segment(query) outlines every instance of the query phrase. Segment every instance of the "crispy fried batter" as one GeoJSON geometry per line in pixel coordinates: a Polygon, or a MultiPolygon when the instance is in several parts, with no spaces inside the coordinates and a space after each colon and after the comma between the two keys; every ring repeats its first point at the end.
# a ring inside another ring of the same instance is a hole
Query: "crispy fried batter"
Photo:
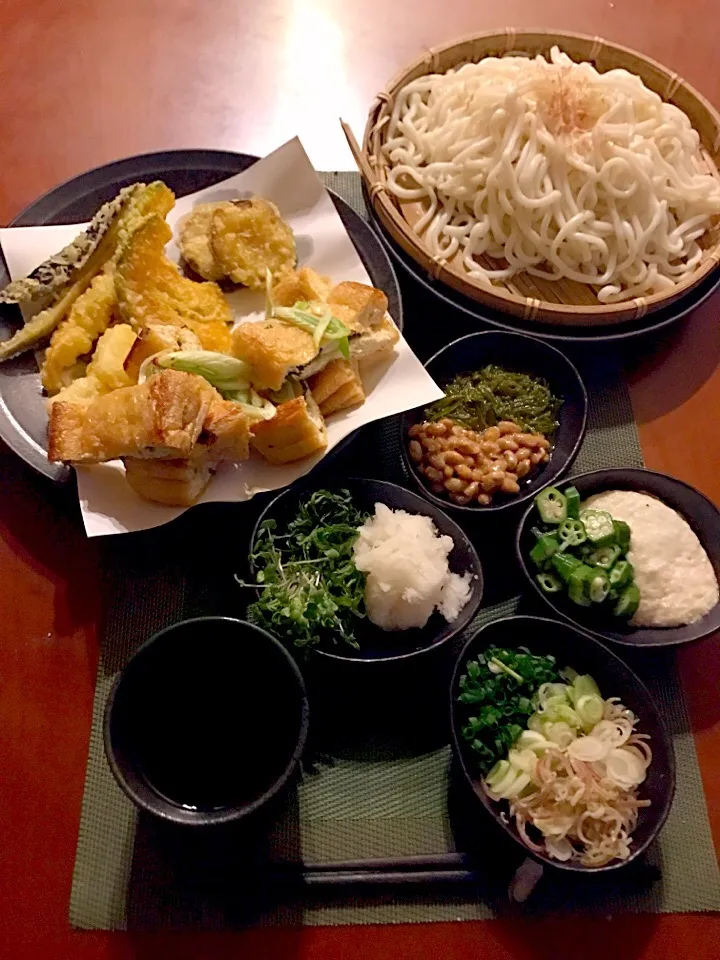
{"type": "Polygon", "coordinates": [[[132,383],[137,383],[141,366],[144,361],[154,355],[164,350],[196,350],[201,349],[201,344],[199,339],[193,331],[185,328],[168,324],[164,325],[148,325],[141,331],[125,364],[125,370],[132,383]]]}
{"type": "Polygon", "coordinates": [[[255,197],[249,200],[239,200],[217,206],[212,216],[210,240],[214,258],[226,275],[235,282],[254,289],[264,289],[266,281],[266,273],[268,269],[276,280],[294,267],[296,260],[295,240],[290,226],[282,219],[276,206],[269,201],[255,197]]]}
{"type": "Polygon", "coordinates": [[[350,329],[356,331],[364,331],[371,327],[380,325],[387,310],[388,304],[386,295],[380,290],[371,286],[351,281],[345,281],[334,286],[328,296],[327,301],[334,315],[350,329]]]}
{"type": "Polygon", "coordinates": [[[277,320],[241,323],[233,332],[233,351],[236,357],[245,361],[252,367],[252,384],[259,390],[279,390],[289,372],[313,359],[319,351],[310,333],[277,320]]]}
{"type": "Polygon", "coordinates": [[[119,256],[116,275],[116,287],[119,311],[123,319],[138,330],[153,324],[167,324],[189,328],[197,335],[204,349],[230,353],[231,339],[228,325],[232,319],[230,307],[217,285],[210,282],[195,282],[183,277],[177,266],[166,257],[163,247],[172,237],[170,228],[158,214],[151,214],[141,220],[129,235],[119,256]]]}
{"type": "Polygon", "coordinates": [[[331,281],[329,277],[320,275],[310,267],[304,267],[283,277],[273,286],[271,294],[273,305],[291,307],[301,301],[319,301],[326,302],[331,288],[331,281]]]}
{"type": "Polygon", "coordinates": [[[286,464],[306,457],[327,448],[327,431],[323,420],[313,399],[309,396],[296,398],[280,405],[272,419],[260,421],[252,426],[252,445],[265,459],[274,464],[286,464]]]}
{"type": "Polygon", "coordinates": [[[230,202],[199,204],[187,215],[182,220],[179,228],[178,243],[183,258],[193,271],[206,280],[217,281],[224,277],[224,270],[216,261],[212,249],[210,237],[213,213],[219,207],[230,202]]]}
{"type": "Polygon", "coordinates": [[[97,463],[127,456],[132,457],[167,459],[187,457],[195,446],[211,406],[220,396],[202,377],[173,370],[165,370],[149,379],[146,383],[116,390],[95,400],[89,406],[57,401],[51,408],[48,456],[50,460],[80,463],[97,463]]]}
{"type": "Polygon", "coordinates": [[[141,498],[166,505],[186,507],[192,506],[205,490],[212,476],[212,469],[203,449],[198,447],[189,458],[166,460],[146,460],[128,457],[123,459],[128,484],[141,498]]]}
{"type": "Polygon", "coordinates": [[[27,290],[27,295],[16,302],[38,299],[47,305],[9,339],[0,345],[0,361],[23,352],[51,335],[80,296],[86,291],[94,277],[107,266],[113,263],[130,230],[134,227],[138,218],[149,212],[155,212],[164,217],[174,204],[174,195],[160,180],[150,185],[138,184],[121,191],[115,199],[101,208],[86,231],[75,239],[71,245],[42,265],[26,280],[11,284],[2,294],[6,298],[15,290],[27,290]]]}
{"type": "Polygon", "coordinates": [[[98,397],[108,393],[112,390],[131,385],[132,381],[123,368],[137,338],[137,334],[129,325],[119,324],[107,329],[100,337],[92,360],[86,369],[85,374],[72,382],[48,401],[49,409],[56,403],[78,403],[86,405],[98,397]]]}
{"type": "Polygon", "coordinates": [[[87,290],[77,298],[65,320],[61,322],[54,332],[41,369],[42,385],[48,393],[54,393],[72,382],[72,367],[81,356],[90,352],[96,340],[108,327],[113,319],[116,302],[114,278],[111,273],[103,273],[96,276],[87,290]]]}
{"type": "Polygon", "coordinates": [[[308,384],[321,412],[324,416],[364,403],[365,395],[357,365],[354,361],[347,361],[343,359],[337,359],[332,361],[321,371],[310,378],[308,384]]]}

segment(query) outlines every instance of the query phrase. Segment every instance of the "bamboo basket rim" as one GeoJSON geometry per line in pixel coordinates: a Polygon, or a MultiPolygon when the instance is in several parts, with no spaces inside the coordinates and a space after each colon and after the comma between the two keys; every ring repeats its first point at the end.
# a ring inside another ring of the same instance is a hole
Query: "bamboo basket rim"
{"type": "MultiPolygon", "coordinates": [[[[577,62],[584,60],[593,62],[601,72],[620,66],[617,59],[629,58],[633,65],[623,67],[637,75],[666,102],[673,103],[687,115],[688,110],[673,99],[679,94],[694,107],[693,114],[704,115],[704,129],[700,130],[694,115],[690,118],[700,137],[702,154],[712,173],[720,179],[720,112],[694,87],[658,61],[629,47],[592,35],[562,31],[507,28],[468,35],[430,48],[395,74],[370,105],[361,149],[347,124],[342,125],[363,179],[371,202],[382,224],[394,240],[433,277],[477,301],[527,319],[568,325],[582,317],[585,324],[618,323],[638,319],[679,299],[720,266],[720,219],[713,225],[714,241],[704,249],[701,261],[693,272],[670,290],[611,304],[558,302],[513,291],[503,286],[488,287],[471,278],[460,268],[433,254],[420,236],[416,234],[385,187],[385,171],[379,159],[376,141],[381,142],[381,132],[397,92],[414,77],[471,62],[477,62],[487,56],[501,56],[515,52],[540,53],[556,45],[577,62]],[[441,66],[443,56],[466,47],[451,65],[441,66]],[[578,45],[589,46],[587,53],[572,48],[578,45]],[[602,54],[610,56],[610,63],[601,63],[602,54]],[[659,81],[665,81],[664,91],[658,89],[659,81]],[[639,73],[636,64],[646,69],[639,73]]],[[[588,291],[595,293],[592,285],[586,284],[588,291]]],[[[526,275],[529,286],[533,279],[526,275]]],[[[552,292],[561,293],[559,286],[552,292]]]]}

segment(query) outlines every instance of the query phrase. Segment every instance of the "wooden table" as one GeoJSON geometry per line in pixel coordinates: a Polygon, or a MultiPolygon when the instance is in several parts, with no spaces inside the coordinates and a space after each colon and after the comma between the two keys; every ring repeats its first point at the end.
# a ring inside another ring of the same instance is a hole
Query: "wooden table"
{"type": "MultiPolygon", "coordinates": [[[[75,0],[71,2],[4,0],[0,5],[0,144],[0,222],[6,222],[35,197],[60,181],[98,164],[143,151],[200,146],[264,153],[298,132],[320,170],[352,167],[336,120],[341,113],[359,132],[370,100],[392,74],[425,47],[472,32],[510,25],[564,29],[600,35],[654,55],[720,105],[716,18],[714,0],[580,0],[506,0],[502,3],[428,0],[262,0],[75,0]]],[[[438,924],[419,927],[327,928],[211,936],[136,936],[114,933],[82,934],[69,930],[67,912],[87,751],[102,602],[96,545],[82,538],[72,500],[53,491],[6,450],[0,451],[0,824],[0,956],[9,960],[270,957],[377,958],[562,958],[566,956],[710,960],[720,953],[720,918],[713,916],[646,916],[577,922],[438,924]]],[[[647,465],[688,480],[720,503],[719,430],[714,415],[720,406],[720,302],[715,298],[668,340],[651,349],[631,374],[634,405],[647,465]]],[[[716,844],[720,841],[720,648],[716,639],[682,652],[681,660],[716,844]]]]}

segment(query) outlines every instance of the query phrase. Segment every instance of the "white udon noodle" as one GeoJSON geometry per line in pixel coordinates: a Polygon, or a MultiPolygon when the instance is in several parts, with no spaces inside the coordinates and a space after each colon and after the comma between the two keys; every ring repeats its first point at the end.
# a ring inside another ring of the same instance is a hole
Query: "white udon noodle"
{"type": "Polygon", "coordinates": [[[467,274],[482,282],[507,281],[521,272],[549,280],[568,279],[594,285],[599,302],[609,303],[670,290],[697,267],[703,255],[698,242],[720,210],[720,182],[701,165],[699,136],[682,110],[664,102],[636,76],[619,68],[600,74],[589,62],[575,63],[554,47],[549,58],[513,56],[485,59],[442,74],[427,75],[407,84],[396,97],[383,150],[389,163],[388,188],[398,199],[422,201],[427,208],[414,227],[436,258],[446,261],[458,255],[467,274]],[[478,262],[480,256],[503,262],[489,265],[478,262]]]}

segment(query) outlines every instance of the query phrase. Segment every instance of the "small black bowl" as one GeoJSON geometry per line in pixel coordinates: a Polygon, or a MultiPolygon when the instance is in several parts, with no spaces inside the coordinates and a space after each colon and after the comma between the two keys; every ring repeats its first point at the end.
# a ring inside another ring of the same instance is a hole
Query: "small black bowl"
{"type": "Polygon", "coordinates": [[[559,413],[559,424],[550,461],[532,472],[521,483],[520,493],[513,496],[496,495],[489,506],[481,506],[476,503],[462,506],[432,492],[409,454],[408,431],[415,424],[424,421],[424,407],[414,409],[402,415],[402,455],[408,471],[423,497],[452,514],[471,520],[484,515],[494,516],[514,510],[531,498],[545,485],[555,482],[569,470],[579,450],[586,428],[588,402],[586,389],[577,369],[564,354],[554,347],[526,335],[500,332],[472,333],[454,341],[437,352],[425,365],[432,378],[442,387],[459,374],[471,372],[489,364],[496,364],[511,370],[545,378],[555,396],[562,397],[564,401],[559,413]]]}
{"type": "Polygon", "coordinates": [[[458,658],[451,686],[452,747],[465,779],[497,825],[523,848],[527,855],[552,868],[578,873],[595,874],[616,870],[626,866],[642,854],[658,835],[669,813],[675,790],[675,760],[670,736],[652,696],[640,679],[619,657],[593,638],[568,624],[536,616],[516,616],[493,621],[476,633],[464,647],[458,658]],[[513,820],[507,818],[504,803],[492,801],[485,793],[472,748],[461,732],[463,724],[472,713],[472,707],[458,702],[459,682],[468,661],[495,645],[508,648],[527,647],[533,655],[554,655],[559,668],[571,667],[580,673],[588,673],[594,677],[604,697],[616,696],[639,718],[637,732],[649,734],[653,756],[646,779],[640,789],[640,797],[651,800],[651,805],[641,810],[633,838],[630,857],[598,868],[590,868],[577,863],[558,861],[547,855],[530,850],[520,836],[513,820]]]}
{"type": "MultiPolygon", "coordinates": [[[[401,509],[413,514],[422,514],[431,518],[440,533],[451,537],[455,545],[447,558],[451,572],[462,574],[469,571],[473,576],[470,598],[454,623],[449,623],[436,612],[423,628],[387,633],[366,619],[359,620],[355,634],[361,649],[356,650],[341,642],[331,647],[321,645],[312,649],[315,654],[336,661],[369,666],[418,659],[425,655],[437,651],[467,626],[479,608],[483,592],[483,573],[478,555],[466,534],[439,509],[408,490],[388,482],[353,477],[337,484],[335,489],[348,489],[359,510],[372,514],[376,503],[381,501],[393,510],[401,509]]],[[[293,485],[274,499],[261,514],[253,532],[250,549],[252,554],[261,524],[268,519],[274,519],[281,532],[296,515],[300,504],[313,494],[315,487],[293,485]]],[[[251,564],[251,574],[256,574],[251,564]]]]}
{"type": "Polygon", "coordinates": [[[122,790],[140,808],[172,823],[201,826],[228,824],[256,811],[280,791],[293,774],[306,741],[308,726],[308,705],[303,679],[293,659],[276,639],[251,624],[225,617],[203,617],[173,624],[151,637],[134,655],[114,683],[107,702],[104,725],[104,745],[109,765],[122,790]]]}
{"type": "MultiPolygon", "coordinates": [[[[575,624],[600,640],[639,647],[674,646],[706,638],[720,629],[720,602],[699,621],[686,626],[666,628],[635,627],[603,612],[577,606],[562,593],[551,595],[544,593],[536,580],[536,572],[528,556],[536,540],[531,531],[537,520],[537,514],[532,503],[522,517],[516,534],[516,554],[524,575],[535,591],[554,613],[575,624]]],[[[616,468],[590,472],[567,479],[562,486],[576,486],[583,499],[597,493],[617,489],[637,491],[655,497],[680,514],[694,531],[708,555],[716,575],[720,581],[720,511],[701,493],[681,480],[645,469],[631,468],[616,468]]]]}

